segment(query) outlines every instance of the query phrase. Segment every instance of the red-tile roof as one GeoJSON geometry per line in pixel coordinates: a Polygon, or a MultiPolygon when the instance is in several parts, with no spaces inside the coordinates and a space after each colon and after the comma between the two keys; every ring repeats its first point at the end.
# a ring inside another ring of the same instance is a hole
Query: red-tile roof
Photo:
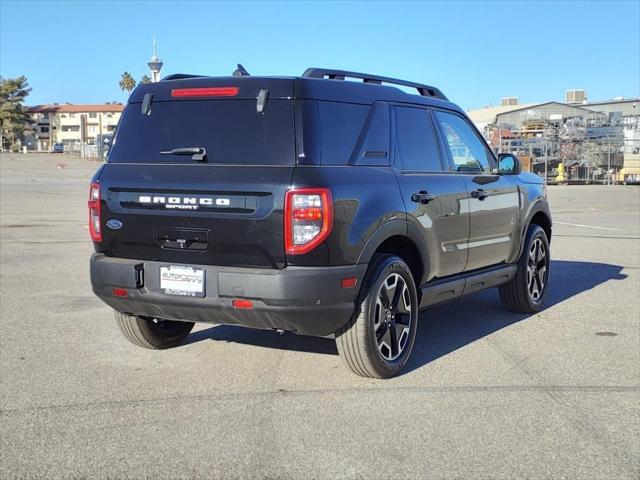
{"type": "Polygon", "coordinates": [[[29,113],[79,113],[102,112],[122,112],[125,107],[121,104],[114,103],[110,104],[59,104],[39,105],[28,108],[29,113]]]}

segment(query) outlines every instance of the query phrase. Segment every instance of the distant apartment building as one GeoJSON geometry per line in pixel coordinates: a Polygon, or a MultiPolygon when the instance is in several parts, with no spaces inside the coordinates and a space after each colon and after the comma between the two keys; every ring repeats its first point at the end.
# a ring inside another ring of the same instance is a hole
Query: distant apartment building
{"type": "Polygon", "coordinates": [[[32,150],[49,151],[55,143],[72,144],[79,143],[94,144],[97,135],[110,133],[114,132],[124,107],[121,103],[100,104],[77,105],[73,104],[55,104],[34,106],[28,110],[33,121],[32,132],[22,143],[32,150]]]}

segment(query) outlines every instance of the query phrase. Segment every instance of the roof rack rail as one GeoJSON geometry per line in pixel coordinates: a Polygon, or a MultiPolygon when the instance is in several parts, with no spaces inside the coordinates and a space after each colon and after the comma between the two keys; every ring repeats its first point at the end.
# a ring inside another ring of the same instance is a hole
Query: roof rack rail
{"type": "Polygon", "coordinates": [[[171,74],[162,78],[161,81],[172,80],[191,78],[198,78],[205,77],[205,75],[186,74],[178,73],[176,74],[171,74]]]}
{"type": "Polygon", "coordinates": [[[345,78],[349,78],[362,79],[364,83],[380,84],[385,83],[399,85],[416,89],[420,95],[437,98],[448,101],[447,97],[438,89],[432,86],[397,79],[362,73],[348,71],[317,68],[309,68],[303,73],[302,77],[306,78],[310,78],[338,80],[345,80],[345,78]]]}

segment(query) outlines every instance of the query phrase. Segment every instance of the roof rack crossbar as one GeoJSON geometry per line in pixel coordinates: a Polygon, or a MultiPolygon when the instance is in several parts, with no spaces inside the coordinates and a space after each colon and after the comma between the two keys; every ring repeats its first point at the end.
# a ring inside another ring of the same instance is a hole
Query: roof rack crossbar
{"type": "Polygon", "coordinates": [[[327,78],[333,80],[344,80],[347,78],[361,79],[364,83],[378,84],[379,85],[383,83],[399,85],[416,89],[420,95],[437,98],[448,101],[447,97],[438,89],[432,86],[392,78],[362,73],[348,71],[317,68],[309,68],[303,73],[302,77],[307,78],[313,78],[322,79],[327,78]]]}

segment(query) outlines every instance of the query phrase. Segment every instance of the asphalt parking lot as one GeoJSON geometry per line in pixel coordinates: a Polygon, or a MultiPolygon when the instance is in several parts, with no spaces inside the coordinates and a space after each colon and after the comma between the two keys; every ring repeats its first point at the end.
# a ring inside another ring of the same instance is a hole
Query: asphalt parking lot
{"type": "Polygon", "coordinates": [[[640,472],[640,188],[629,186],[548,187],[555,222],[548,308],[534,316],[511,314],[502,309],[495,291],[485,292],[423,312],[413,358],[405,375],[381,382],[356,377],[341,366],[333,341],[223,326],[199,325],[184,346],[168,351],[150,351],[134,347],[122,338],[107,307],[91,294],[87,262],[92,249],[86,226],[88,182],[97,164],[62,156],[3,154],[0,159],[0,477],[221,478],[500,478],[637,479],[640,472]]]}

